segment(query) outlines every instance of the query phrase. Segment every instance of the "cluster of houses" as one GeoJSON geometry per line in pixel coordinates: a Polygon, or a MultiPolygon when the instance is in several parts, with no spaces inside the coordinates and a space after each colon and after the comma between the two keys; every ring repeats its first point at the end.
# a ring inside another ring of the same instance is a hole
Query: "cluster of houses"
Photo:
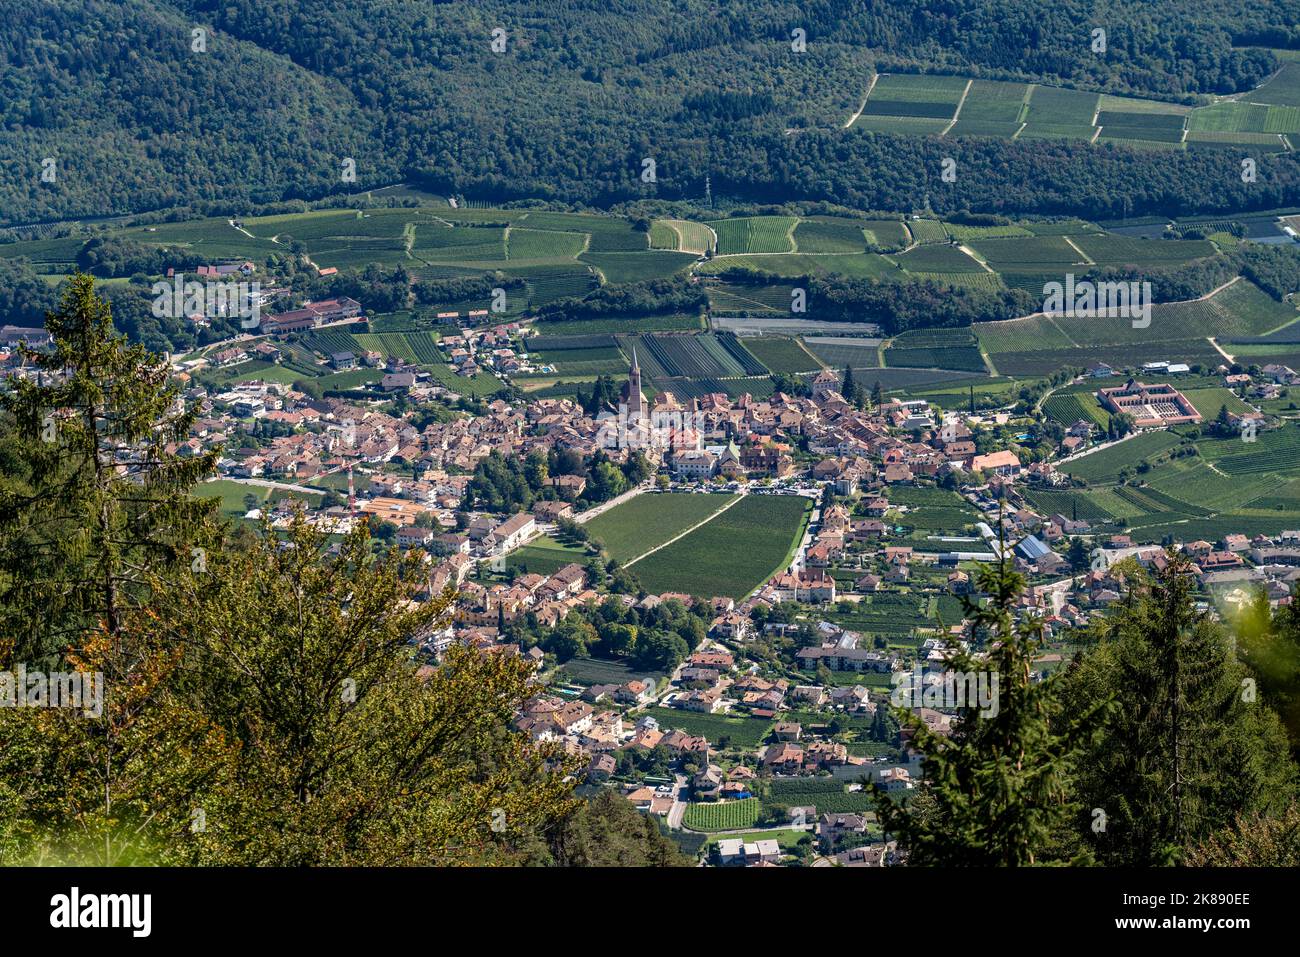
{"type": "MultiPolygon", "coordinates": [[[[816,640],[789,653],[788,664],[804,673],[859,672],[864,685],[802,684],[763,673],[743,657],[753,638],[793,627],[754,613],[791,602],[825,608],[843,599],[917,587],[918,577],[953,596],[973,595],[976,588],[962,562],[1004,555],[1035,582],[1020,598],[1017,614],[1041,617],[1047,639],[1084,624],[1124,594],[1122,558],[1157,569],[1168,559],[1162,549],[1137,547],[1122,534],[1097,541],[1108,557],[1104,567],[1077,571],[1060,552],[1066,538],[1093,533],[1086,519],[1036,511],[1023,494],[1027,485],[1063,482],[1050,462],[1030,463],[1012,448],[986,448],[972,427],[1009,424],[1007,414],[937,417],[927,402],[892,399],[865,411],[839,395],[839,375],[820,372],[808,396],[707,394],[684,399],[664,390],[646,401],[635,364],[619,410],[589,414],[573,399],[491,400],[478,413],[425,417],[363,400],[311,396],[284,384],[253,380],[210,392],[193,378],[199,366],[177,364],[177,377],[201,411],[189,434],[170,448],[183,456],[223,447],[218,469],[222,477],[330,485],[337,493],[307,507],[309,519],[338,532],[363,515],[395,525],[394,544],[428,556],[426,600],[453,588],[458,594],[455,618],[417,640],[432,663],[458,642],[488,653],[523,656],[543,676],[547,662],[541,650],[510,644],[502,629],[523,616],[545,627],[609,596],[581,564],[497,580],[475,574],[574,514],[587,479],[580,475],[552,475],[555,496],[514,515],[468,512],[462,506],[474,468],[494,452],[510,458],[560,451],[621,461],[638,454],[685,481],[806,478],[856,503],[825,506],[798,558],[741,602],[713,597],[710,636],[661,687],[636,679],[565,692],[541,685],[515,719],[515,727],[535,741],[556,742],[587,760],[587,783],[606,786],[617,773],[619,752],[662,750],[693,768],[688,791],[698,800],[739,800],[752,794],[754,778],[869,773],[887,790],[915,786],[907,767],[876,768],[841,742],[812,732],[788,712],[822,711],[869,717],[885,702],[879,679],[909,668],[914,660],[829,621],[815,621],[816,640]],[[984,513],[977,540],[948,553],[891,544],[892,526],[908,507],[894,490],[951,476],[969,489],[976,474],[982,486],[966,498],[984,513]],[[659,725],[649,706],[669,707],[687,715],[750,715],[772,721],[772,738],[741,761],[727,762],[705,736],[659,725]],[[642,439],[668,431],[670,441],[642,439]]],[[[1300,532],[1182,544],[1202,588],[1227,601],[1243,601],[1261,585],[1272,601],[1285,604],[1300,573],[1300,532]]],[[[215,366],[288,357],[283,335],[361,318],[360,303],[341,297],[265,318],[262,340],[232,342],[205,358],[215,366]]],[[[488,328],[463,328],[438,345],[459,376],[508,375],[533,369],[514,323],[488,328]]],[[[419,366],[371,352],[338,352],[327,357],[336,372],[364,366],[384,369],[380,390],[422,400],[456,396],[419,366]]],[[[1148,422],[1195,421],[1195,409],[1171,386],[1133,382],[1100,392],[1104,403],[1148,422]]],[[[860,814],[820,815],[812,832],[836,863],[880,867],[894,860],[892,844],[867,843],[836,852],[843,838],[865,835],[869,821],[860,814]]],[[[766,867],[783,859],[778,841],[729,839],[717,842],[718,864],[766,867]]],[[[916,661],[940,664],[955,647],[970,648],[973,639],[967,622],[951,622],[917,640],[916,661]]],[[[667,816],[682,799],[682,788],[633,782],[623,793],[638,809],[667,816]]],[[[1268,390],[1295,383],[1293,371],[1265,366],[1263,379],[1225,375],[1230,388],[1268,390]]],[[[1093,442],[1095,424],[1080,420],[1066,429],[1058,453],[1073,455],[1093,442]]],[[[8,362],[18,341],[40,342],[40,330],[0,328],[0,364],[8,362]]],[[[952,714],[921,708],[922,720],[939,734],[951,728],[952,714]]],[[[683,595],[613,596],[642,610],[683,595]]],[[[1061,663],[1043,656],[1044,670],[1061,663]]]]}

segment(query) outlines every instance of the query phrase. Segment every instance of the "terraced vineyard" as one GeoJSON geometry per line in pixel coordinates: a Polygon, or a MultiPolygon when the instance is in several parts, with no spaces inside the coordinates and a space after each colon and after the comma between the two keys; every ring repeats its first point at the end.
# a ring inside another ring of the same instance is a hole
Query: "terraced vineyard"
{"type": "Polygon", "coordinates": [[[1023,83],[968,79],[959,76],[879,74],[852,128],[914,135],[979,136],[1009,139],[1061,138],[1110,143],[1137,149],[1221,148],[1234,145],[1279,150],[1288,148],[1283,136],[1300,132],[1300,63],[1288,62],[1279,73],[1257,89],[1234,99],[1197,107],[1159,101],[1023,83]]]}

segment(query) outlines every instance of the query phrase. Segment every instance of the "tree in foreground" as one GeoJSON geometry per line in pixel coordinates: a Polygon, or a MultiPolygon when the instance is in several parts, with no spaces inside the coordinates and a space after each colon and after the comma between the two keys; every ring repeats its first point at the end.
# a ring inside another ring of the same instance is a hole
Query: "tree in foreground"
{"type": "Polygon", "coordinates": [[[1077,761],[1077,789],[1087,816],[1079,820],[1101,862],[1112,865],[1157,866],[1181,862],[1191,847],[1232,826],[1240,816],[1281,813],[1295,796],[1296,772],[1279,717],[1259,695],[1255,674],[1239,660],[1231,634],[1195,606],[1189,558],[1172,550],[1165,553],[1164,567],[1153,576],[1133,568],[1129,595],[1096,628],[1097,645],[1068,671],[1065,693],[1072,708],[1103,697],[1116,700],[1103,729],[1077,761]]]}
{"type": "Polygon", "coordinates": [[[427,582],[422,562],[412,554],[388,553],[376,561],[364,527],[344,538],[334,555],[326,554],[326,538],[298,518],[280,541],[267,528],[255,543],[220,556],[159,608],[157,624],[188,651],[192,666],[180,694],[238,744],[238,759],[204,796],[206,831],[194,840],[190,858],[198,863],[365,864],[503,863],[517,860],[572,812],[573,761],[551,746],[537,746],[511,727],[512,718],[535,689],[528,661],[454,645],[438,668],[415,668],[412,639],[447,624],[451,594],[417,605],[411,600],[427,582]]]}
{"type": "MultiPolygon", "coordinates": [[[[427,581],[419,561],[392,552],[375,560],[364,526],[345,538],[331,556],[325,537],[300,519],[282,534],[242,535],[125,622],[119,641],[138,661],[125,688],[110,687],[110,724],[52,710],[16,709],[0,717],[0,734],[22,747],[0,756],[0,802],[17,794],[27,860],[296,866],[514,863],[547,858],[546,843],[573,813],[573,760],[514,731],[510,721],[534,688],[531,667],[523,659],[456,646],[438,668],[416,668],[410,639],[446,622],[451,595],[416,605],[412,600],[427,581]],[[32,766],[44,771],[35,787],[32,766]]],[[[83,663],[94,670],[111,650],[105,642],[83,663]]]]}
{"type": "Polygon", "coordinates": [[[983,566],[976,575],[979,590],[990,597],[984,605],[962,599],[976,636],[988,644],[986,657],[960,649],[949,658],[945,666],[956,673],[997,675],[997,714],[983,714],[974,702],[961,709],[949,736],[931,731],[913,709],[901,708],[900,722],[912,747],[923,754],[924,779],[914,797],[901,799],[874,785],[878,817],[887,835],[895,839],[911,864],[938,866],[1022,866],[1087,856],[1068,836],[1072,807],[1068,793],[1069,761],[1097,726],[1106,703],[1099,700],[1083,712],[1070,714],[1059,706],[1056,677],[1038,683],[1032,678],[1033,662],[1042,645],[1042,624],[1036,619],[1013,622],[1013,610],[1024,587],[1024,578],[1002,564],[983,566]]]}
{"type": "Polygon", "coordinates": [[[54,344],[50,351],[22,350],[34,378],[12,378],[0,398],[4,419],[0,439],[0,629],[14,661],[53,661],[66,648],[78,648],[98,633],[118,637],[130,610],[149,600],[148,580],[192,563],[191,547],[211,528],[216,504],[190,498],[186,493],[215,467],[214,450],[182,458],[171,445],[188,437],[196,410],[182,406],[164,360],[114,333],[109,305],[95,295],[93,278],[77,274],[69,282],[58,309],[45,319],[54,344]]]}

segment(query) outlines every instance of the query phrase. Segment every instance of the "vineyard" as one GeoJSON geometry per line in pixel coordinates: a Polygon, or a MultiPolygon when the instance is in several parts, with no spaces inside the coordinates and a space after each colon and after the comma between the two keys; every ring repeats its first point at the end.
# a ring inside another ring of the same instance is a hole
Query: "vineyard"
{"type": "Polygon", "coordinates": [[[862,253],[866,251],[866,241],[862,221],[827,217],[814,217],[799,222],[794,233],[795,245],[799,252],[808,253],[862,253]]]}
{"type": "Polygon", "coordinates": [[[750,316],[755,315],[789,315],[792,301],[792,286],[780,284],[746,285],[737,283],[719,282],[707,288],[711,311],[717,316],[734,315],[750,316]]]}
{"type": "Polygon", "coordinates": [[[833,779],[815,778],[801,778],[786,780],[774,780],[767,787],[768,792],[763,804],[765,810],[778,806],[789,808],[800,807],[816,807],[816,814],[833,813],[865,813],[872,809],[873,803],[869,794],[862,791],[848,792],[844,783],[833,779]]]}
{"type": "Polygon", "coordinates": [[[1058,394],[1050,397],[1044,402],[1042,407],[1045,414],[1067,427],[1080,420],[1089,421],[1104,428],[1108,419],[1107,414],[1102,411],[1095,398],[1085,394],[1058,394]]]}
{"type": "Polygon", "coordinates": [[[506,233],[506,258],[510,260],[539,260],[572,259],[584,251],[588,238],[586,234],[546,230],[528,229],[520,227],[512,227],[506,233]]]}
{"type": "Polygon", "coordinates": [[[868,239],[881,251],[887,252],[891,250],[904,248],[911,243],[912,237],[906,225],[900,220],[865,220],[862,224],[868,239]]]}
{"type": "Polygon", "coordinates": [[[697,259],[696,254],[661,250],[649,250],[637,253],[585,253],[580,257],[582,262],[589,264],[598,270],[608,283],[636,282],[669,276],[687,267],[697,259]]]}
{"type": "Polygon", "coordinates": [[[1170,431],[1154,431],[1143,433],[1102,450],[1086,455],[1060,466],[1060,470],[1091,483],[1113,480],[1120,470],[1133,465],[1141,460],[1168,450],[1179,443],[1181,437],[1170,431]]]}
{"type": "Polygon", "coordinates": [[[915,243],[920,245],[944,243],[948,242],[949,236],[943,224],[933,220],[912,220],[907,226],[915,243]]]}
{"type": "Polygon", "coordinates": [[[1232,475],[1241,475],[1261,473],[1275,473],[1281,471],[1300,468],[1300,428],[1292,427],[1258,433],[1255,443],[1250,443],[1228,440],[1243,450],[1220,456],[1215,464],[1222,471],[1232,475]]]}
{"type": "Polygon", "coordinates": [[[700,527],[636,563],[636,574],[649,592],[678,591],[706,598],[725,596],[740,600],[786,565],[807,521],[811,503],[802,497],[747,496],[734,506],[720,513],[700,527]],[[725,561],[718,560],[720,555],[728,556],[725,561]]]}
{"type": "Polygon", "coordinates": [[[884,351],[885,365],[893,367],[941,368],[977,372],[986,372],[986,366],[975,338],[969,329],[915,330],[898,335],[884,351]]]}
{"type": "Polygon", "coordinates": [[[897,263],[912,273],[980,273],[985,271],[982,266],[954,245],[946,244],[936,244],[917,247],[893,257],[897,263]]]}
{"type": "Polygon", "coordinates": [[[746,829],[751,828],[756,824],[761,810],[761,801],[756,798],[747,798],[739,800],[710,803],[693,803],[688,806],[683,817],[683,826],[691,830],[708,832],[746,829]]]}
{"type": "Polygon", "coordinates": [[[793,373],[819,370],[820,364],[817,359],[801,346],[798,340],[780,336],[764,336],[760,337],[746,337],[744,344],[746,349],[761,361],[766,368],[775,373],[793,373]]]}
{"type": "Polygon", "coordinates": [[[645,713],[655,718],[662,728],[677,729],[689,734],[703,736],[716,748],[753,749],[765,740],[770,732],[773,723],[764,719],[692,712],[666,708],[653,707],[646,709],[645,713]]]}
{"type": "Polygon", "coordinates": [[[706,223],[717,233],[717,255],[728,255],[752,253],[777,253],[794,251],[789,233],[798,221],[795,217],[772,216],[768,217],[738,217],[706,223]]]}
{"type": "Polygon", "coordinates": [[[835,369],[852,368],[873,368],[880,366],[879,347],[877,341],[849,338],[823,337],[809,337],[804,340],[805,346],[825,364],[835,369]]]}

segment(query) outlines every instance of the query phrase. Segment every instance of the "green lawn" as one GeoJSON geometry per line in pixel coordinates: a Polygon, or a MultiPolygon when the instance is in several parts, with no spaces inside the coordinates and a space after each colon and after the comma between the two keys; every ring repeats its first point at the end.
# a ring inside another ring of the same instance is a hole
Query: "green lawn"
{"type": "Polygon", "coordinates": [[[304,493],[275,489],[228,480],[216,480],[202,483],[195,488],[192,494],[198,498],[215,498],[219,500],[222,514],[231,518],[242,518],[246,511],[244,500],[246,496],[253,495],[257,500],[259,508],[284,498],[294,498],[318,504],[323,493],[304,493]]]}

